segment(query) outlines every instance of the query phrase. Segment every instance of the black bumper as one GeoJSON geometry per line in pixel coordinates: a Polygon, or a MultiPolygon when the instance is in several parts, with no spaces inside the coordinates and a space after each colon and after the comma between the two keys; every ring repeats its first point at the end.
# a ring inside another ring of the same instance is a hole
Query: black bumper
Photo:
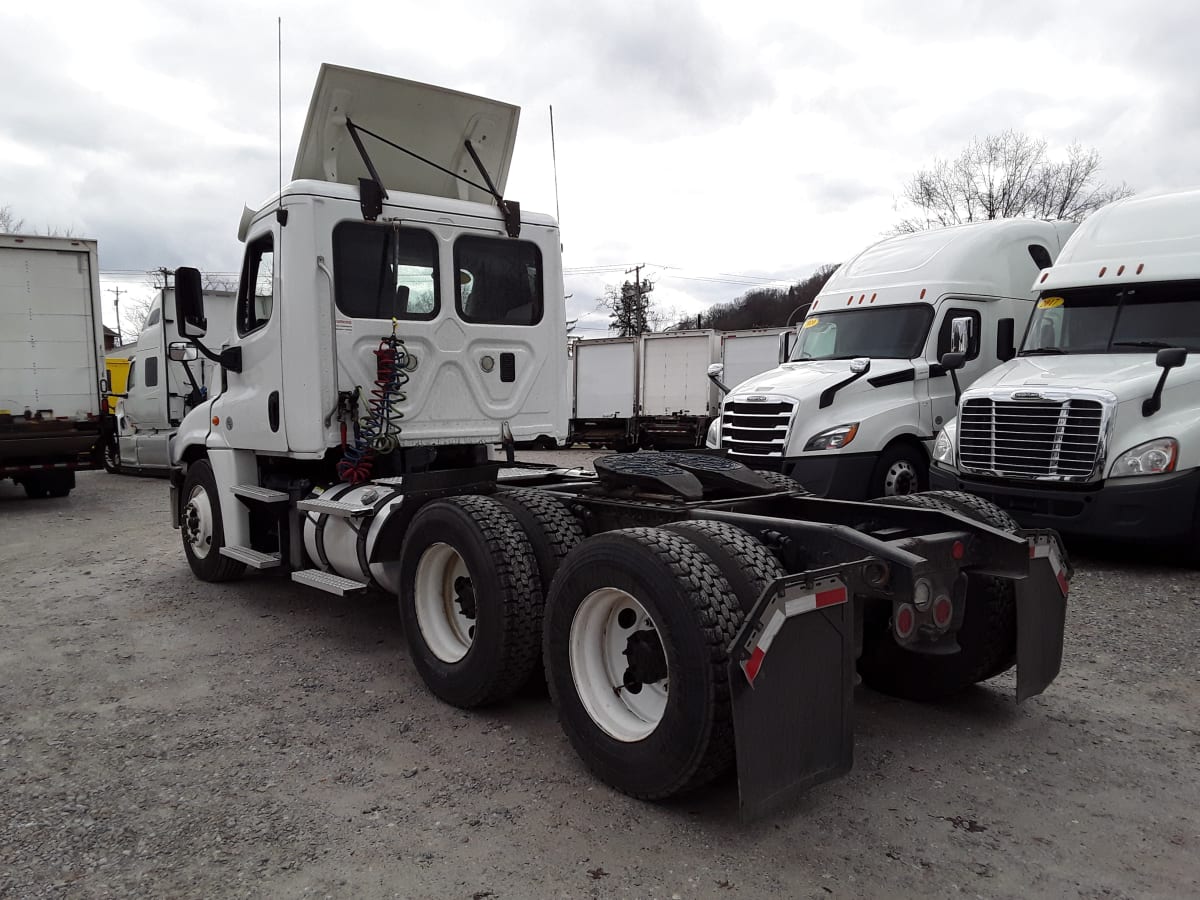
{"type": "Polygon", "coordinates": [[[1024,527],[1054,529],[1069,535],[1115,539],[1132,542],[1179,542],[1189,540],[1193,531],[1200,488],[1200,468],[1156,477],[1151,481],[1122,485],[1120,480],[1073,489],[1056,484],[1027,486],[967,476],[932,466],[930,472],[930,488],[967,491],[992,501],[1010,513],[1024,527]]]}
{"type": "Polygon", "coordinates": [[[794,478],[815,495],[834,499],[855,500],[867,500],[872,476],[879,457],[876,453],[842,454],[768,460],[731,456],[753,468],[772,469],[794,478]]]}

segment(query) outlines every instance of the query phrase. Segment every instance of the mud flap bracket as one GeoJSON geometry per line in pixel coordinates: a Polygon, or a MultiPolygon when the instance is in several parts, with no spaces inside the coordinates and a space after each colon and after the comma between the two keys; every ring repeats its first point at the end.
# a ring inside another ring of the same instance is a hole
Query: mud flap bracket
{"type": "Polygon", "coordinates": [[[853,722],[854,638],[852,597],[842,576],[835,571],[786,576],[775,581],[757,601],[732,644],[728,671],[735,729],[740,812],[743,819],[757,818],[789,803],[812,786],[849,772],[853,761],[853,722]]]}

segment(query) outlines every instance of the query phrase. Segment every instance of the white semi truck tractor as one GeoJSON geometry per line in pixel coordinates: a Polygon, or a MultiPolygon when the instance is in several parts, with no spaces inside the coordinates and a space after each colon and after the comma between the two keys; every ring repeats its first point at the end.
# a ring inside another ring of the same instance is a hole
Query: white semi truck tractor
{"type": "Polygon", "coordinates": [[[851,767],[854,670],[880,690],[920,699],[946,696],[1016,665],[1018,699],[1043,691],[1060,669],[1069,567],[1053,532],[1020,530],[998,509],[962,494],[917,495],[880,504],[818,500],[778,473],[760,474],[719,455],[641,452],[599,458],[593,475],[493,461],[490,448],[541,434],[563,435],[568,415],[560,235],[554,220],[522,210],[504,192],[519,110],[503,103],[364,72],[326,66],[320,72],[291,183],[242,222],[245,256],[233,337],[210,347],[198,271],[176,271],[177,324],[182,335],[223,368],[220,388],[187,414],[172,445],[172,512],[192,571],[204,581],[225,581],[254,572],[343,596],[373,588],[396,594],[411,660],[431,692],[464,709],[502,701],[543,670],[563,728],[580,757],[606,783],[640,798],[663,799],[706,783],[736,762],[743,812],[756,815],[851,767]]]}
{"type": "MultiPolygon", "coordinates": [[[[954,321],[959,320],[965,361],[957,376],[963,386],[1015,354],[1015,344],[1033,309],[1030,281],[1053,260],[1076,224],[1015,219],[990,221],[891,237],[868,247],[838,269],[822,289],[799,328],[782,336],[779,367],[732,386],[706,442],[747,464],[784,472],[818,495],[857,500],[927,490],[930,453],[937,431],[955,412],[955,387],[939,359],[954,348],[954,321]]],[[[725,375],[720,367],[713,368],[715,378],[725,375]]]]}
{"type": "Polygon", "coordinates": [[[1035,279],[1036,307],[1017,357],[979,379],[963,394],[957,417],[946,423],[935,445],[932,478],[937,486],[971,491],[1002,506],[1019,521],[1072,534],[1170,546],[1200,547],[1200,252],[1200,190],[1121,200],[1094,213],[1078,228],[1053,267],[1035,279]]]}

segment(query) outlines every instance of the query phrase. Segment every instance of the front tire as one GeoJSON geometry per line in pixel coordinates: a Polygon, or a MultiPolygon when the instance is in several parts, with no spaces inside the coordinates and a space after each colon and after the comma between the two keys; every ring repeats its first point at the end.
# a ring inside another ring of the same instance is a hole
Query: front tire
{"type": "Polygon", "coordinates": [[[180,527],[185,555],[195,576],[205,582],[222,582],[236,579],[244,575],[245,565],[222,555],[219,550],[225,545],[217,484],[210,463],[202,459],[189,464],[182,491],[183,505],[180,515],[180,527]]]}
{"type": "Polygon", "coordinates": [[[569,741],[590,770],[615,789],[642,799],[663,799],[704,785],[729,767],[735,754],[726,653],[744,618],[738,599],[718,566],[687,537],[656,528],[633,528],[600,534],[586,540],[567,557],[553,583],[547,605],[544,649],[550,693],[569,741]]]}
{"type": "Polygon", "coordinates": [[[543,601],[543,593],[533,548],[514,512],[493,498],[475,495],[466,495],[427,503],[416,515],[407,530],[400,558],[400,613],[406,638],[416,668],[431,691],[446,703],[469,709],[508,698],[528,680],[538,657],[543,601]]]}
{"type": "Polygon", "coordinates": [[[104,442],[102,454],[103,464],[105,471],[111,474],[119,474],[121,470],[119,452],[117,439],[114,435],[112,439],[104,442]]]}
{"type": "Polygon", "coordinates": [[[928,462],[924,454],[917,446],[904,442],[900,442],[891,445],[882,453],[873,471],[870,487],[867,496],[882,497],[903,496],[928,490],[929,483],[928,462]]]}

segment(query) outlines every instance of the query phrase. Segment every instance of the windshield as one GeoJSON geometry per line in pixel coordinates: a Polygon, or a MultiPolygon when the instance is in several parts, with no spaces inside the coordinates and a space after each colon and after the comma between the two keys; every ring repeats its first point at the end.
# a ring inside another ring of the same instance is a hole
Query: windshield
{"type": "Polygon", "coordinates": [[[850,310],[821,314],[808,318],[801,327],[798,339],[790,357],[790,361],[810,360],[849,359],[858,357],[911,359],[921,355],[933,315],[933,309],[927,305],[904,305],[850,310]]]}
{"type": "Polygon", "coordinates": [[[1150,352],[1167,347],[1184,347],[1192,351],[1200,350],[1200,281],[1182,281],[1106,287],[1094,287],[1044,292],[1038,301],[1024,340],[1021,355],[1072,353],[1115,353],[1150,352]]]}

